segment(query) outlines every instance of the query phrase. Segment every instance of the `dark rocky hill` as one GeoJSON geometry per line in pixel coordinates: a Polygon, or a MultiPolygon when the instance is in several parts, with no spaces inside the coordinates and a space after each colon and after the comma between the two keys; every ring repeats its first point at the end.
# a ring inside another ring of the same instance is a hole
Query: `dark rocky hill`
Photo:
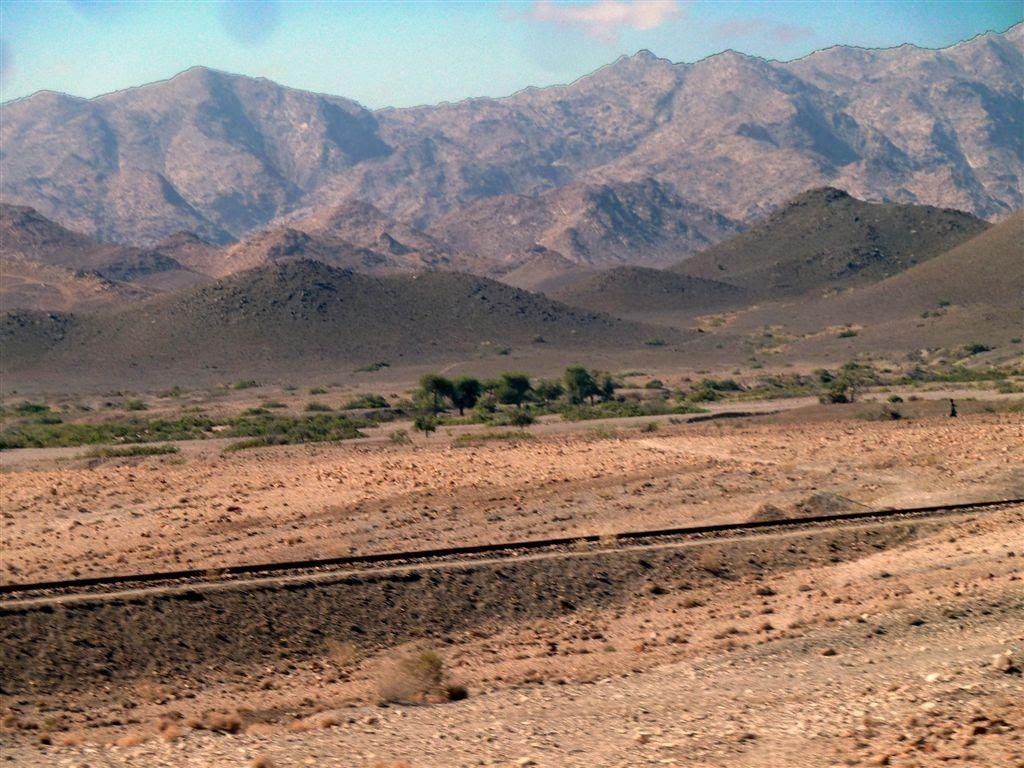
{"type": "Polygon", "coordinates": [[[607,315],[578,309],[488,279],[452,272],[377,277],[333,268],[318,262],[298,259],[247,271],[207,286],[80,316],[26,312],[7,313],[0,336],[5,349],[3,374],[12,381],[39,381],[73,370],[81,381],[157,386],[168,381],[222,381],[238,375],[289,375],[339,366],[347,371],[358,365],[387,360],[393,364],[437,361],[498,354],[502,348],[536,345],[558,350],[567,358],[594,349],[641,349],[648,337],[675,338],[671,331],[618,320],[607,315]]]}
{"type": "Polygon", "coordinates": [[[866,203],[832,187],[803,192],[753,228],[678,264],[673,270],[690,276],[726,282],[744,290],[748,296],[764,299],[779,299],[814,292],[827,292],[880,281],[936,256],[984,231],[991,225],[969,214],[926,206],[866,203]]]}

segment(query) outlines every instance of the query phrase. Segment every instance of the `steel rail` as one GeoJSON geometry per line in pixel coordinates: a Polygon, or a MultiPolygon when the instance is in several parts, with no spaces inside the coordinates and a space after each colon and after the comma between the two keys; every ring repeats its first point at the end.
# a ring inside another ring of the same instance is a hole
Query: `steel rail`
{"type": "Polygon", "coordinates": [[[329,558],[298,560],[117,575],[106,575],[73,579],[0,585],[0,596],[16,596],[20,594],[50,591],[71,592],[106,586],[129,587],[160,582],[201,581],[221,581],[224,577],[267,575],[289,571],[303,571],[327,568],[436,560],[472,555],[524,552],[575,545],[581,542],[629,541],[743,532],[769,528],[788,528],[863,520],[932,515],[987,509],[1024,504],[1024,499],[1005,499],[976,502],[906,508],[890,508],[813,516],[622,532],[614,534],[593,534],[531,540],[344,556],[329,558]]]}

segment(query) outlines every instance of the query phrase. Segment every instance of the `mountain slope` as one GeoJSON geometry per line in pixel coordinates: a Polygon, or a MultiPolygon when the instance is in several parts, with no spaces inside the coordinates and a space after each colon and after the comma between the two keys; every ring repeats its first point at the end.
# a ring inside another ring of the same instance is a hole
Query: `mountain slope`
{"type": "Polygon", "coordinates": [[[674,262],[684,255],[707,247],[740,230],[739,225],[705,208],[684,201],[669,187],[652,178],[639,181],[596,184],[572,184],[537,196],[507,195],[483,199],[459,209],[441,219],[431,230],[438,237],[463,250],[494,258],[527,252],[539,245],[558,253],[573,262],[593,266],[621,264],[665,264],[674,262]]]}
{"type": "Polygon", "coordinates": [[[237,76],[197,67],[166,81],[86,100],[46,92],[7,104],[1,140],[5,149],[4,198],[14,201],[28,201],[44,213],[86,233],[106,239],[153,240],[184,229],[220,243],[243,234],[273,218],[324,179],[389,150],[380,139],[375,118],[352,101],[285,88],[265,80],[237,76]]]}
{"type": "Polygon", "coordinates": [[[566,356],[593,349],[642,348],[644,339],[669,333],[561,304],[487,279],[452,272],[376,277],[336,269],[313,261],[293,261],[243,272],[209,286],[80,317],[7,314],[0,339],[5,344],[4,375],[17,380],[35,380],[73,369],[84,380],[110,382],[119,380],[155,384],[160,380],[206,380],[246,374],[286,375],[384,360],[422,362],[489,354],[502,347],[538,344],[542,336],[545,348],[560,349],[566,356]]]}
{"type": "Polygon", "coordinates": [[[669,318],[674,320],[709,310],[742,303],[746,297],[745,291],[722,282],[661,270],[638,267],[618,267],[592,275],[551,294],[557,300],[572,305],[610,313],[618,316],[652,322],[669,318]]]}
{"type": "Polygon", "coordinates": [[[98,242],[54,223],[31,208],[0,203],[0,301],[5,309],[30,308],[66,311],[122,300],[132,300],[157,292],[181,289],[209,282],[205,276],[187,268],[175,259],[159,251],[98,242]]]}
{"type": "MultiPolygon", "coordinates": [[[[220,243],[241,237],[299,209],[310,210],[359,199],[420,230],[476,200],[503,195],[533,196],[571,184],[614,185],[655,182],[690,204],[748,225],[804,189],[831,184],[869,200],[932,204],[995,219],[1021,207],[1024,110],[1020,98],[1024,25],[1002,34],[989,34],[938,52],[906,46],[881,52],[836,47],[787,64],[726,52],[693,64],[673,64],[646,52],[621,59],[567,86],[528,89],[503,99],[475,99],[439,106],[369,112],[345,99],[300,92],[265,81],[196,68],[167,81],[87,100],[44,92],[6,105],[0,141],[4,149],[3,199],[32,206],[68,226],[103,239],[151,242],[183,229],[220,243]]],[[[621,260],[621,252],[602,241],[612,260],[621,260]]],[[[561,251],[565,242],[542,242],[561,251]]]]}
{"type": "Polygon", "coordinates": [[[761,299],[777,299],[877,282],[935,256],[985,230],[989,224],[966,213],[923,206],[864,203],[837,189],[814,189],[795,198],[765,220],[741,234],[678,264],[673,271],[695,277],[725,281],[761,299]]]}
{"type": "Polygon", "coordinates": [[[773,330],[774,343],[789,359],[831,361],[867,356],[893,355],[898,359],[945,360],[978,359],[966,353],[975,344],[994,348],[979,359],[983,362],[1021,362],[1024,351],[1019,341],[1024,332],[1024,212],[1019,212],[948,250],[884,280],[835,293],[774,302],[740,310],[721,333],[742,340],[759,340],[767,327],[773,330]]]}

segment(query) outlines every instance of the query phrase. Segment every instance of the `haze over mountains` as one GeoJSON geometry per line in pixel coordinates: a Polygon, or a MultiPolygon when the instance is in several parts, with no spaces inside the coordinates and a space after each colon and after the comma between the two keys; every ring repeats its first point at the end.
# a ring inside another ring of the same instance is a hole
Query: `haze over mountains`
{"type": "Polygon", "coordinates": [[[770,62],[729,51],[693,64],[672,64],[647,52],[623,58],[570,85],[526,90],[504,99],[477,99],[423,108],[368,111],[347,99],[296,91],[262,80],[195,68],[169,80],[88,100],[46,92],[3,105],[3,200],[33,207],[63,225],[104,240],[152,243],[183,230],[218,244],[238,239],[275,221],[353,201],[365,202],[409,226],[442,231],[488,255],[503,256],[489,232],[470,233],[481,219],[511,215],[527,221],[528,237],[574,261],[612,265],[637,246],[646,263],[685,256],[748,225],[807,188],[831,184],[866,200],[926,203],[999,219],[1021,206],[1022,120],[1020,94],[1024,25],[1002,34],[989,34],[938,52],[906,46],[887,50],[831,48],[790,63],[770,62]],[[632,222],[618,220],[622,207],[638,215],[632,222]]]}
{"type": "Polygon", "coordinates": [[[528,90],[507,98],[371,113],[352,102],[198,68],[153,85],[87,100],[45,92],[4,106],[0,260],[4,378],[21,386],[60,382],[67,372],[98,386],[160,386],[167,375],[215,380],[354,367],[384,360],[409,364],[516,366],[511,360],[547,361],[554,368],[598,352],[627,366],[682,355],[696,364],[776,359],[824,362],[859,354],[944,355],[960,345],[997,347],[993,359],[1014,359],[1024,325],[1024,258],[1020,217],[1024,119],[1020,97],[1024,24],[940,51],[829,49],[786,65],[727,52],[692,65],[674,65],[641,51],[567,86],[528,90]]]}

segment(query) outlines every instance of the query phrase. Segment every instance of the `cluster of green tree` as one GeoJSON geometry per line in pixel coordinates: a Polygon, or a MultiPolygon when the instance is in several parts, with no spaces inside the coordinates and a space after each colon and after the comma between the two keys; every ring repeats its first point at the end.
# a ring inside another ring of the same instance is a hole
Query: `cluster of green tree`
{"type": "Polygon", "coordinates": [[[507,371],[493,380],[482,380],[472,377],[461,377],[453,380],[434,373],[424,375],[414,396],[414,402],[420,412],[414,422],[415,428],[428,434],[436,429],[438,414],[450,407],[457,409],[460,416],[464,416],[467,409],[475,409],[493,415],[501,405],[514,406],[514,410],[506,416],[506,423],[512,426],[525,426],[533,422],[534,416],[523,406],[548,406],[558,403],[576,405],[580,403],[611,400],[618,385],[609,373],[586,369],[582,366],[570,366],[561,379],[541,379],[534,381],[528,374],[507,371]]]}

